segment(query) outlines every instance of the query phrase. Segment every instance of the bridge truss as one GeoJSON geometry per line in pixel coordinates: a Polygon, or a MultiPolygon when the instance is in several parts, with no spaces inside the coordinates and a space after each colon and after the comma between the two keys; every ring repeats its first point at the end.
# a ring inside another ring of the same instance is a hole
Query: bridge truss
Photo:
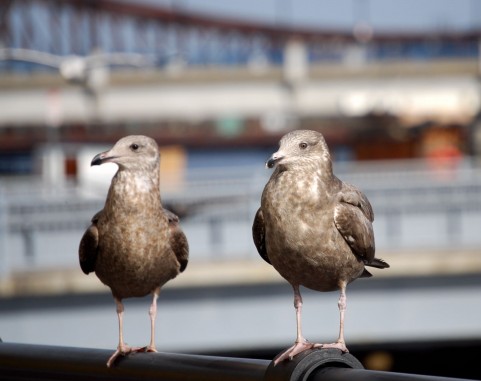
{"type": "MultiPolygon", "coordinates": [[[[481,34],[479,30],[457,33],[440,32],[426,35],[407,33],[379,33],[366,26],[349,30],[314,29],[295,27],[280,24],[272,25],[217,17],[189,12],[181,8],[165,8],[137,3],[114,0],[85,1],[81,0],[0,0],[0,47],[40,52],[60,56],[72,55],[85,56],[99,51],[109,53],[139,53],[148,56],[154,64],[162,66],[167,62],[173,61],[187,65],[218,65],[281,64],[286,43],[294,38],[302,40],[307,45],[310,62],[339,60],[345,57],[346,47],[359,46],[366,48],[367,59],[378,59],[402,57],[409,58],[431,58],[441,56],[475,56],[478,52],[478,42],[481,34]]],[[[21,63],[12,56],[14,60],[0,64],[4,69],[39,70],[39,64],[21,63]]]]}

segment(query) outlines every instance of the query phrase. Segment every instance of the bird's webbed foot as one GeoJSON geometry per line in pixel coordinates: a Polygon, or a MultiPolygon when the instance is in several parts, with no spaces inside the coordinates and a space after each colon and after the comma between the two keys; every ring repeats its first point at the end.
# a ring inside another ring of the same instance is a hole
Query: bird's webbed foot
{"type": "Polygon", "coordinates": [[[304,338],[300,341],[296,341],[293,346],[292,346],[278,356],[274,361],[274,366],[281,362],[287,360],[292,360],[294,356],[309,349],[318,348],[322,347],[322,344],[311,343],[304,338]]]}
{"type": "Polygon", "coordinates": [[[320,346],[324,349],[336,349],[340,350],[344,353],[348,353],[349,351],[343,341],[336,341],[338,342],[327,344],[323,344],[320,346]]]}
{"type": "Polygon", "coordinates": [[[122,346],[119,345],[117,349],[112,355],[107,362],[107,367],[111,367],[119,356],[125,356],[131,353],[145,351],[145,348],[139,347],[130,347],[126,345],[122,345],[122,346]]]}
{"type": "Polygon", "coordinates": [[[155,353],[159,352],[157,351],[155,346],[149,345],[138,349],[138,352],[151,352],[155,353]]]}

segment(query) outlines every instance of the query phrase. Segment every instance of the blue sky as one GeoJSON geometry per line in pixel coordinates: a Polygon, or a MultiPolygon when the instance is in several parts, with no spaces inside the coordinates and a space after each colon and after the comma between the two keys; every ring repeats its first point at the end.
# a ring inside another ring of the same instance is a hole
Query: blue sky
{"type": "Polygon", "coordinates": [[[359,22],[368,22],[375,30],[402,31],[465,30],[474,28],[481,29],[481,0],[141,0],[144,2],[178,8],[232,18],[237,18],[270,23],[276,23],[280,22],[295,25],[323,28],[349,29],[359,22]]]}

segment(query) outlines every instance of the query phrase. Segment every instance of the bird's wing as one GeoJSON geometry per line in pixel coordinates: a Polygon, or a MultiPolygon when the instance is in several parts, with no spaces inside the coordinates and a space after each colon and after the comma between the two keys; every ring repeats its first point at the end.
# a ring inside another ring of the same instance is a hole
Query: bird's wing
{"type": "Polygon", "coordinates": [[[263,214],[261,208],[259,208],[254,219],[252,228],[253,240],[259,254],[267,263],[271,264],[267,254],[266,246],[265,241],[265,226],[263,214]]]}
{"type": "Polygon", "coordinates": [[[82,270],[86,275],[95,270],[95,265],[97,257],[98,249],[99,238],[97,224],[99,218],[103,211],[98,211],[94,216],[91,221],[91,225],[87,229],[84,234],[80,242],[79,249],[79,258],[80,266],[82,270]]]}
{"type": "Polygon", "coordinates": [[[164,212],[167,217],[170,231],[170,238],[169,242],[172,249],[180,265],[180,272],[183,272],[187,266],[188,262],[189,248],[187,239],[181,228],[180,228],[178,216],[168,210],[164,208],[164,212]]]}
{"type": "Polygon", "coordinates": [[[374,260],[375,248],[374,234],[372,224],[374,217],[372,208],[367,198],[363,193],[353,186],[344,183],[340,192],[334,212],[334,220],[337,228],[355,255],[361,258],[366,264],[370,264],[374,260]]]}

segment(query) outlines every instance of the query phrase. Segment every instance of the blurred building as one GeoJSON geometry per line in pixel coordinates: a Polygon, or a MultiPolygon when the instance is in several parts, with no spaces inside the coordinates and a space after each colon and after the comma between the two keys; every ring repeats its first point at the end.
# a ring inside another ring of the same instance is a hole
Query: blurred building
{"type": "Polygon", "coordinates": [[[103,1],[92,2],[66,1],[54,3],[31,0],[3,1],[0,31],[0,136],[1,145],[0,170],[4,173],[30,173],[37,170],[34,153],[42,144],[59,143],[71,146],[63,148],[66,174],[76,176],[75,143],[111,141],[131,132],[150,134],[162,144],[181,144],[187,148],[236,147],[272,147],[287,129],[308,128],[322,131],[339,159],[383,159],[433,157],[432,140],[436,139],[439,152],[457,150],[459,155],[476,154],[479,150],[476,138],[480,104],[480,31],[419,33],[399,32],[374,32],[367,24],[352,31],[311,29],[279,25],[268,25],[191,13],[178,8],[163,8],[127,2],[103,1]],[[435,136],[447,130],[453,140],[445,148],[435,136]]]}

